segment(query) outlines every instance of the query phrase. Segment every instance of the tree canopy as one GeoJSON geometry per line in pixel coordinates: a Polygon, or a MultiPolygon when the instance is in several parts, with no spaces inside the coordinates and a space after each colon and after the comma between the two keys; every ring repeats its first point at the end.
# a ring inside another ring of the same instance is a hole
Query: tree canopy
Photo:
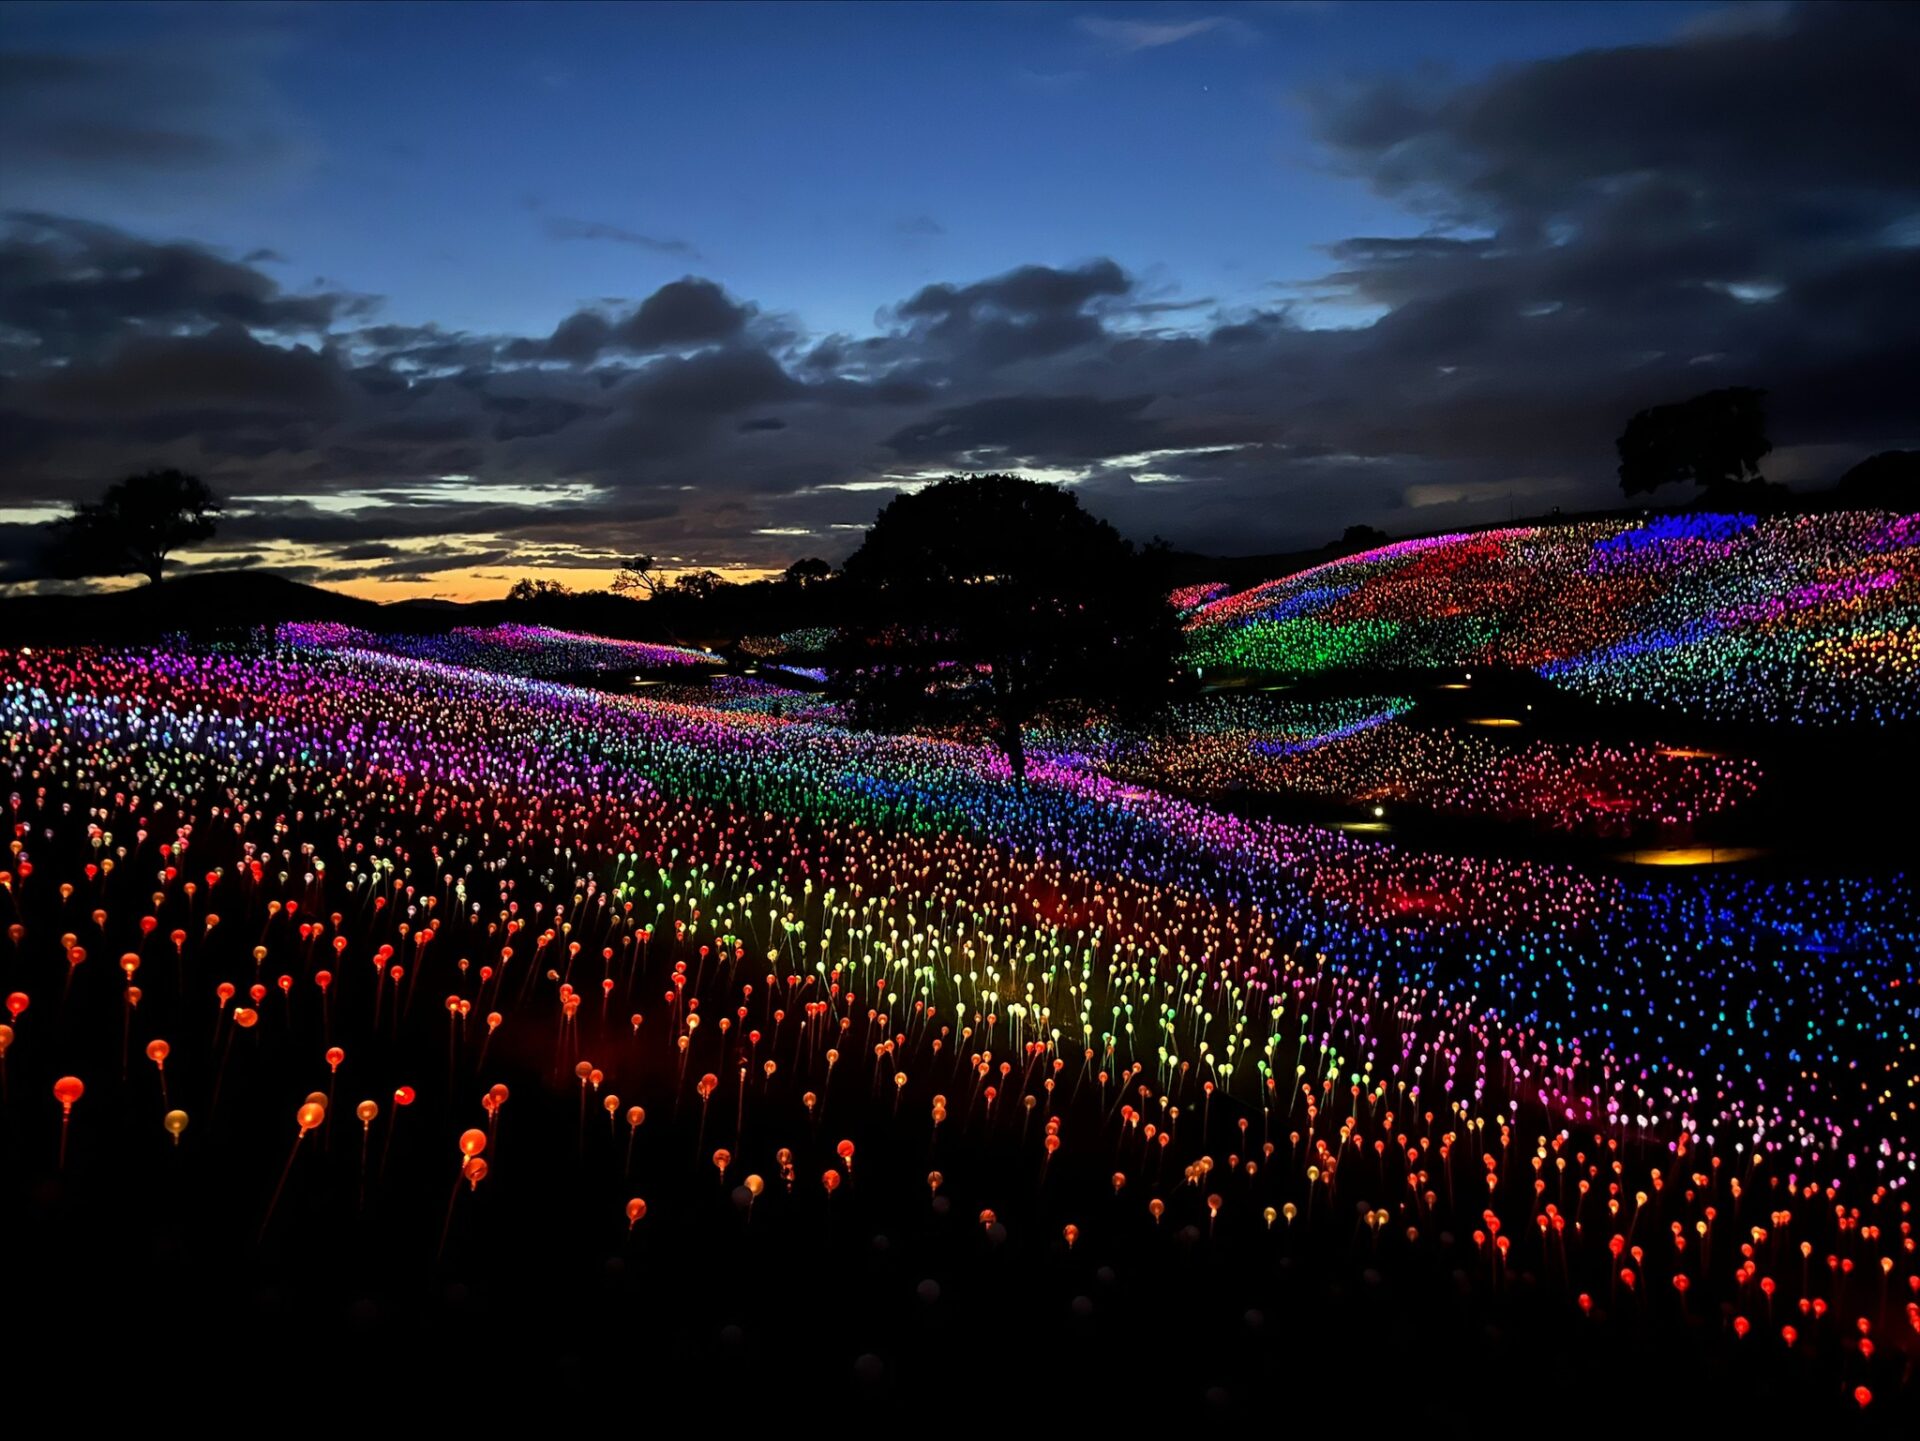
{"type": "Polygon", "coordinates": [[[154,585],[161,581],[166,563],[174,550],[211,538],[223,511],[219,501],[201,479],[172,468],[132,476],[109,485],[99,501],[76,503],[69,515],[55,521],[47,561],[50,572],[62,579],[142,574],[154,585]]]}
{"type": "Polygon", "coordinates": [[[730,584],[721,574],[710,569],[702,569],[683,573],[673,582],[671,589],[681,595],[695,599],[709,599],[730,584]]]}
{"type": "Polygon", "coordinates": [[[1144,709],[1164,699],[1172,679],[1178,634],[1157,547],[1138,549],[1061,487],[998,474],[954,477],[889,502],[843,570],[851,612],[828,662],[833,687],[849,700],[856,722],[876,726],[949,725],[982,731],[1004,752],[1017,779],[1026,774],[1023,728],[1050,706],[1105,713],[1144,709]]]}
{"type": "Polygon", "coordinates": [[[783,573],[782,580],[799,587],[804,588],[832,579],[834,573],[832,566],[826,561],[817,557],[806,557],[792,563],[783,573]]]}
{"type": "Polygon", "coordinates": [[[1734,387],[1705,393],[1681,402],[1651,407],[1634,414],[1616,443],[1620,484],[1627,495],[1647,493],[1672,482],[1690,481],[1704,488],[1732,486],[1760,479],[1759,461],[1773,449],[1766,434],[1765,391],[1747,387],[1734,387]]]}

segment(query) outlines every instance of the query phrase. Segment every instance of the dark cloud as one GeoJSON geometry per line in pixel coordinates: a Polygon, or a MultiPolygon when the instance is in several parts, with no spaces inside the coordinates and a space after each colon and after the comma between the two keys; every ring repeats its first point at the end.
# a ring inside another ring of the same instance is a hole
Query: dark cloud
{"type": "Polygon", "coordinates": [[[369,301],[335,292],[292,296],[251,264],[231,261],[203,247],[185,243],[152,243],[108,227],[50,215],[11,213],[0,241],[0,325],[32,337],[53,356],[83,352],[105,340],[134,331],[175,331],[182,327],[226,323],[290,335],[325,331],[340,316],[363,313],[369,301]]]}
{"type": "Polygon", "coordinates": [[[607,318],[595,312],[582,311],[563,319],[542,347],[516,341],[509,352],[517,358],[537,358],[561,360],[576,364],[587,364],[596,358],[612,341],[613,325],[607,318]]]}
{"type": "Polygon", "coordinates": [[[612,316],[597,310],[581,310],[563,320],[545,341],[512,341],[506,353],[510,359],[563,361],[584,366],[610,350],[647,354],[718,344],[740,337],[755,314],[754,307],[736,302],[714,281],[692,276],[663,285],[626,316],[612,316]]]}
{"type": "Polygon", "coordinates": [[[229,13],[217,29],[210,28],[188,44],[156,45],[125,52],[58,53],[0,49],[0,207],[61,205],[84,195],[112,194],[123,200],[169,200],[190,189],[210,191],[225,183],[260,183],[302,162],[307,151],[256,61],[259,39],[250,17],[229,13]]]}
{"type": "Polygon", "coordinates": [[[489,395],[484,400],[485,407],[495,415],[492,430],[494,440],[505,441],[550,436],[589,416],[605,413],[605,409],[553,396],[489,395]]]}
{"type": "Polygon", "coordinates": [[[896,308],[895,315],[909,325],[913,344],[934,348],[962,365],[993,369],[1019,361],[1049,357],[1097,341],[1103,334],[1102,320],[1089,309],[1094,302],[1129,295],[1133,282],[1113,260],[1101,259],[1071,270],[1033,265],[967,285],[938,284],[927,286],[896,308]]]}
{"type": "Polygon", "coordinates": [[[1772,212],[1821,196],[1910,210],[1914,180],[1911,133],[1920,84],[1911,56],[1920,41],[1920,12],[1907,5],[1813,4],[1801,8],[1775,26],[1705,32],[1672,44],[1592,50],[1503,70],[1481,83],[1454,87],[1404,80],[1373,82],[1319,97],[1320,131],[1347,165],[1388,195],[1416,200],[1443,214],[1472,221],[1537,223],[1584,214],[1622,183],[1648,177],[1711,202],[1754,200],[1772,212]]]}
{"type": "Polygon", "coordinates": [[[633,314],[615,326],[614,341],[635,352],[649,352],[729,341],[742,333],[753,310],[734,301],[713,281],[689,276],[661,287],[644,301],[633,314]]]}
{"type": "Polygon", "coordinates": [[[550,239],[565,240],[606,241],[630,246],[654,253],[696,258],[697,252],[691,244],[681,239],[654,236],[609,223],[551,216],[545,224],[550,239]]]}
{"type": "Polygon", "coordinates": [[[917,460],[962,458],[983,469],[1027,459],[1083,461],[1153,449],[1161,438],[1158,427],[1142,415],[1153,396],[1104,399],[1088,396],[1002,396],[947,409],[895,432],[884,444],[903,457],[917,460]]]}
{"type": "Polygon", "coordinates": [[[7,137],[0,152],[12,164],[197,168],[220,162],[228,147],[216,134],[194,131],[157,118],[141,125],[107,118],[123,111],[127,88],[144,88],[153,80],[153,66],[139,58],[11,51],[0,53],[0,130],[7,137]]]}
{"type": "Polygon", "coordinates": [[[139,335],[123,340],[97,363],[62,367],[34,383],[28,393],[48,415],[103,421],[216,409],[231,415],[275,415],[325,421],[339,417],[348,405],[345,376],[332,358],[307,347],[266,344],[235,324],[192,336],[139,335]]]}
{"type": "MultiPolygon", "coordinates": [[[[497,504],[483,499],[449,499],[443,495],[414,494],[353,511],[320,508],[307,501],[243,501],[222,525],[222,538],[257,542],[275,540],[329,547],[338,559],[356,559],[345,550],[373,544],[390,544],[452,536],[486,537],[509,534],[562,536],[587,531],[606,517],[589,507],[561,502],[548,507],[497,504]]],[[[673,513],[671,506],[649,507],[650,519],[673,513]]]]}

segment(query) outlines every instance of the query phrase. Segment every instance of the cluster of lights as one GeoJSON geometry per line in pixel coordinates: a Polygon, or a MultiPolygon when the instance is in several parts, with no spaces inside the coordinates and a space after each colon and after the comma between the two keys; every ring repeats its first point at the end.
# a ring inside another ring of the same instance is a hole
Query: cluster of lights
{"type": "Polygon", "coordinates": [[[533,625],[501,624],[490,627],[457,627],[443,633],[419,634],[373,632],[336,623],[290,623],[278,627],[274,635],[281,645],[298,648],[337,650],[361,649],[532,678],[619,674],[652,669],[709,666],[719,663],[712,653],[694,648],[615,639],[533,625]]]}
{"type": "Polygon", "coordinates": [[[1530,668],[1571,690],[1609,701],[1648,703],[1721,718],[1778,722],[1882,724],[1920,714],[1920,516],[1847,512],[1771,519],[1711,514],[1455,534],[1388,545],[1206,603],[1186,619],[1191,664],[1299,675],[1354,668],[1403,669],[1498,664],[1530,668]]]}
{"type": "Polygon", "coordinates": [[[755,675],[718,674],[699,685],[661,685],[650,690],[648,699],[657,703],[677,704],[710,712],[762,716],[775,721],[802,721],[829,725],[843,722],[844,708],[817,691],[794,689],[755,675]]]}
{"type": "Polygon", "coordinates": [[[1218,599],[1230,593],[1231,587],[1223,582],[1205,582],[1178,588],[1170,593],[1168,599],[1173,608],[1183,616],[1210,602],[1218,599]]]}
{"type": "Polygon", "coordinates": [[[775,635],[750,635],[741,638],[736,647],[741,654],[751,658],[762,659],[776,657],[812,657],[822,655],[832,643],[837,633],[832,626],[798,628],[775,635]]]}
{"type": "Polygon", "coordinates": [[[227,1133],[278,1186],[246,1228],[353,1226],[369,1148],[303,1141],[336,1126],[395,1151],[445,1155],[444,1177],[420,1200],[444,1251],[485,1238],[488,1189],[516,1165],[504,1086],[486,1087],[489,1050],[515,1047],[580,1095],[580,1148],[607,1235],[674,1220],[662,1207],[734,1205],[812,1245],[860,1165],[918,1116],[931,1199],[961,1195],[987,1235],[1043,1265],[1055,1246],[1096,1258],[1122,1225],[1187,1224],[1253,1262],[1309,1249],[1412,1275],[1454,1268],[1474,1290],[1505,1290],[1523,1270],[1593,1325],[1725,1315],[1727,1344],[1809,1357],[1855,1404],[1899,1386],[1920,1313],[1909,1199],[1920,1118],[1920,908],[1907,881],[1683,875],[1635,881],[1558,866],[1416,853],[1325,829],[1253,822],[1051,757],[1020,787],[988,750],[926,737],[871,737],[777,710],[750,684],[618,696],[315,639],[283,649],[0,655],[12,849],[1,877],[10,1107],[44,1110],[46,1146],[11,1167],[31,1180],[79,1151],[122,1143],[88,1117],[106,1098],[190,1148],[249,1076],[310,1074],[282,1097],[298,1132],[227,1133]],[[666,1124],[680,1139],[632,1166],[634,1137],[666,1124]],[[1004,1156],[1019,1147],[1046,1183],[1010,1185],[1004,1156]],[[150,1067],[87,1064],[120,1044],[150,1067]]]}
{"type": "Polygon", "coordinates": [[[1653,744],[1494,739],[1490,731],[1518,730],[1513,718],[1485,718],[1462,725],[1418,726],[1405,719],[1413,704],[1403,696],[1365,696],[1312,701],[1249,697],[1211,697],[1177,706],[1171,724],[1140,737],[1097,733],[1045,737],[1059,760],[1080,756],[1112,775],[1204,794],[1238,792],[1303,797],[1362,806],[1390,805],[1548,825],[1552,828],[1621,836],[1657,829],[1669,836],[1748,801],[1758,789],[1761,768],[1751,760],[1653,744]]]}

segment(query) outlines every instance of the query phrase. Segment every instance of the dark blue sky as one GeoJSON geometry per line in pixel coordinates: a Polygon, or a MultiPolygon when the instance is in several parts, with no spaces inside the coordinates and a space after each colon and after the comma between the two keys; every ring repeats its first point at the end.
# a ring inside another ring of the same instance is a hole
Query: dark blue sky
{"type": "MultiPolygon", "coordinates": [[[[77,326],[67,291],[37,291],[9,323],[36,343],[8,363],[12,401],[98,365],[100,386],[32,409],[40,442],[16,460],[16,520],[136,449],[190,462],[259,512],[366,510],[364,526],[315,525],[297,554],[262,519],[247,551],[339,580],[383,566],[412,592],[452,574],[467,591],[534,564],[585,575],[604,556],[551,525],[504,523],[435,570],[381,508],[449,506],[453,489],[513,508],[537,492],[626,522],[619,536],[698,562],[753,566],[844,543],[892,479],[993,461],[1087,483],[1129,529],[1223,550],[1299,543],[1353,517],[1405,529],[1480,517],[1508,496],[1575,501],[1605,490],[1608,430],[1583,468],[1566,447],[1477,455],[1452,432],[1522,403],[1531,342],[1457,313],[1453,340],[1413,337],[1422,385],[1400,417],[1350,386],[1413,384],[1402,330],[1486,294],[1556,326],[1604,257],[1667,265],[1735,219],[1756,228],[1740,252],[1699,259],[1677,281],[1716,316],[1643,295],[1647,336],[1601,314],[1565,345],[1608,346],[1606,403],[1628,398],[1622,367],[1655,353],[1714,380],[1759,307],[1866,242],[1910,254],[1911,193],[1873,164],[1859,177],[1752,173],[1765,124],[1732,108],[1770,105],[1800,46],[1835,75],[1884,44],[1842,16],[1773,5],[1309,5],[10,6],[0,38],[0,199],[38,266],[98,275],[104,253],[159,285],[173,272],[142,245],[171,242],[246,273],[197,279],[216,297],[87,301],[125,312],[77,326]],[[285,383],[264,399],[220,382],[171,406],[223,432],[193,434],[150,397],[115,409],[131,346],[186,338],[209,368],[264,369],[235,348],[266,345],[285,383]],[[567,316],[617,326],[644,298],[689,275],[711,281],[739,317],[655,342],[559,343],[567,316]],[[982,286],[1022,270],[1082,280],[1032,302],[982,286]],[[1546,274],[1605,227],[1606,242],[1572,278],[1546,274]],[[222,309],[221,289],[255,291],[269,312],[222,309]],[[931,285],[963,295],[959,310],[909,303],[931,285]]],[[[1849,108],[1821,78],[1798,106],[1849,108]]],[[[1838,134],[1875,125],[1873,114],[1840,113],[1838,134]]]]}
{"type": "Polygon", "coordinates": [[[242,253],[264,246],[288,257],[280,276],[296,285],[312,276],[386,297],[385,319],[512,333],[530,333],[599,296],[635,296],[696,270],[826,331],[870,328],[876,312],[929,281],[1109,255],[1177,298],[1269,306],[1277,284],[1322,274],[1329,240],[1408,227],[1406,216],[1358,180],[1333,174],[1311,135],[1301,92],[1396,70],[1472,77],[1504,62],[1669,36],[1717,7],[1694,4],[1272,5],[1210,11],[1192,6],[867,5],[332,5],[267,9],[56,5],[14,17],[14,43],[87,53],[177,52],[188,66],[234,66],[250,80],[220,120],[278,140],[285,162],[250,185],[184,185],[162,172],[148,184],[70,175],[7,187],[11,205],[86,214],[166,238],[182,235],[242,253]],[[665,252],[615,240],[559,240],[597,225],[678,244],[665,252]]]}

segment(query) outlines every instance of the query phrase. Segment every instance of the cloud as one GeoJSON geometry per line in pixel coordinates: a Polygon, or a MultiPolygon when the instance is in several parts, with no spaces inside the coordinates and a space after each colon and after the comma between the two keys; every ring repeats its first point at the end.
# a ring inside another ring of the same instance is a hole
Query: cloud
{"type": "Polygon", "coordinates": [[[129,51],[56,52],[0,48],[0,206],[61,206],[91,197],[168,209],[185,194],[216,195],[223,186],[262,183],[305,166],[314,153],[268,78],[266,61],[282,44],[271,23],[226,13],[217,29],[197,30],[192,39],[129,51]]]}
{"type": "Polygon", "coordinates": [[[1076,23],[1083,32],[1119,52],[1130,53],[1162,48],[1210,34],[1224,34],[1243,41],[1253,38],[1254,32],[1243,22],[1228,16],[1215,15],[1183,21],[1152,21],[1094,16],[1080,16],[1076,23]]]}
{"type": "Polygon", "coordinates": [[[716,282],[691,276],[660,287],[614,330],[615,341],[630,349],[643,352],[726,341],[738,336],[753,313],[752,308],[733,301],[716,282]]]}
{"type": "Polygon", "coordinates": [[[963,457],[972,468],[993,469],[1028,461],[1080,461],[1152,449],[1160,437],[1157,427],[1141,415],[1153,399],[1149,396],[1103,399],[1091,396],[1002,396],[943,410],[888,437],[884,444],[904,458],[946,460],[963,457]]]}
{"type": "Polygon", "coordinates": [[[183,242],[151,243],[110,227],[47,214],[14,211],[0,237],[0,326],[29,334],[57,353],[85,352],[113,338],[140,331],[172,331],[199,323],[228,324],[289,335],[323,332],[339,318],[366,313],[372,301],[340,293],[286,294],[278,283],[248,263],[232,261],[207,248],[183,242]]]}
{"type": "Polygon", "coordinates": [[[508,358],[560,360],[583,366],[611,349],[643,354],[722,343],[739,337],[755,314],[755,308],[732,300],[716,282],[692,275],[662,286],[630,313],[610,315],[598,310],[582,310],[564,319],[544,342],[521,340],[510,344],[508,358]]]}
{"type": "Polygon", "coordinates": [[[896,307],[892,315],[910,325],[912,345],[942,351],[960,363],[986,369],[1053,355],[1098,340],[1104,325],[1093,309],[1097,302],[1129,295],[1133,282],[1114,261],[1104,258],[1069,270],[1031,264],[966,286],[943,283],[928,285],[896,307]]]}
{"type": "Polygon", "coordinates": [[[1403,77],[1368,81],[1313,96],[1320,132],[1342,164],[1387,196],[1413,201],[1455,221],[1538,225],[1588,213],[1618,194],[1652,183],[1709,203],[1754,202],[1796,230],[1852,219],[1891,197],[1911,196],[1913,169],[1908,133],[1920,83],[1907,59],[1920,32],[1912,7],[1813,5],[1778,23],[1697,33],[1676,43],[1592,50],[1500,70],[1484,81],[1451,87],[1403,77]]]}
{"type": "Polygon", "coordinates": [[[1028,68],[1020,68],[1014,72],[1013,81],[1021,89],[1041,95],[1056,96],[1068,94],[1083,86],[1090,78],[1088,71],[1077,69],[1050,71],[1038,71],[1028,68]]]}
{"type": "Polygon", "coordinates": [[[265,344],[237,325],[229,325],[195,336],[141,335],[123,341],[96,364],[68,365],[40,379],[25,393],[45,414],[109,422],[188,413],[202,420],[215,413],[226,418],[266,416],[327,420],[344,413],[348,399],[348,380],[333,359],[306,347],[265,344]]]}
{"type": "Polygon", "coordinates": [[[551,216],[546,223],[546,231],[551,239],[566,240],[606,241],[630,246],[659,254],[697,258],[697,250],[683,239],[658,237],[608,223],[551,216]]]}

